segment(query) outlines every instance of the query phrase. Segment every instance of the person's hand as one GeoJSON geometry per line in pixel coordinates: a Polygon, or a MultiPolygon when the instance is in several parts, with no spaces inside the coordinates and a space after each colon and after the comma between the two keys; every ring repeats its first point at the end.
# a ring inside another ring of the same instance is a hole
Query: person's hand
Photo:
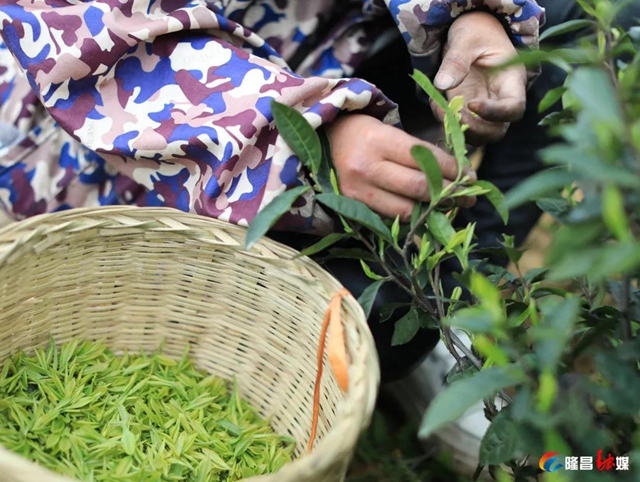
{"type": "MultiPolygon", "coordinates": [[[[491,72],[491,69],[516,56],[517,52],[501,23],[490,14],[483,12],[474,12],[463,15],[454,22],[449,30],[442,63],[434,81],[435,87],[446,92],[448,99],[463,95],[465,103],[462,113],[462,122],[468,125],[467,138],[469,143],[480,144],[498,141],[505,135],[510,123],[520,120],[524,114],[526,103],[526,86],[527,82],[526,69],[522,66],[515,66],[504,70],[491,72]]],[[[442,120],[445,113],[431,101],[435,115],[442,120]]]]}
{"type": "MultiPolygon", "coordinates": [[[[338,175],[340,189],[343,195],[362,202],[381,215],[394,219],[398,214],[403,222],[410,220],[413,209],[417,201],[430,201],[430,196],[426,177],[414,160],[410,152],[413,146],[420,144],[430,149],[438,161],[444,176],[444,187],[456,179],[458,168],[455,158],[435,146],[420,140],[396,128],[367,115],[351,114],[339,118],[326,128],[330,139],[334,165],[338,175]]],[[[475,204],[475,198],[459,198],[459,203],[466,208],[475,204]]],[[[472,179],[476,179],[475,173],[470,170],[466,172],[472,179]]]]}

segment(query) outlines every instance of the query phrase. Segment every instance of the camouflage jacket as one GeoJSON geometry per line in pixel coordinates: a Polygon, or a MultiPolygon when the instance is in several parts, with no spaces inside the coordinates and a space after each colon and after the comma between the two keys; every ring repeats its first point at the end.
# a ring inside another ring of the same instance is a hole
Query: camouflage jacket
{"type": "MultiPolygon", "coordinates": [[[[7,0],[0,0],[0,161],[0,217],[20,219],[37,214],[76,207],[121,204],[172,207],[245,225],[279,193],[307,181],[299,162],[274,128],[269,102],[274,99],[295,107],[316,127],[331,121],[342,111],[359,111],[393,123],[395,104],[374,86],[360,79],[349,78],[375,39],[374,20],[390,11],[415,59],[426,59],[439,52],[444,30],[458,15],[476,8],[489,9],[505,19],[517,44],[535,44],[544,11],[531,0],[7,0]]],[[[300,201],[283,223],[286,229],[326,231],[331,221],[310,199],[300,201]]]]}

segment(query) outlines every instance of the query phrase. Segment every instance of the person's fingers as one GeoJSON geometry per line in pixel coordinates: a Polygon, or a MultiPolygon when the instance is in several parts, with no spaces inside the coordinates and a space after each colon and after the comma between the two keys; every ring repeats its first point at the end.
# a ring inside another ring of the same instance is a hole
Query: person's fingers
{"type": "Polygon", "coordinates": [[[449,36],[449,45],[445,52],[439,69],[434,81],[434,86],[438,89],[444,91],[455,88],[461,84],[468,74],[473,63],[476,59],[475,51],[467,44],[467,35],[461,32],[460,34],[449,36]]]}
{"type": "MultiPolygon", "coordinates": [[[[475,205],[477,201],[477,197],[475,196],[467,196],[465,197],[459,197],[453,198],[455,206],[463,208],[470,208],[474,206],[475,205]]],[[[463,187],[460,187],[455,190],[458,190],[463,189],[463,187]]]]}
{"type": "Polygon", "coordinates": [[[395,194],[373,186],[368,186],[351,195],[347,193],[344,194],[363,203],[379,214],[390,219],[394,219],[399,215],[402,222],[408,222],[411,218],[412,213],[415,206],[415,202],[409,198],[395,194]]]}
{"type": "MultiPolygon", "coordinates": [[[[415,205],[415,201],[399,195],[380,189],[376,189],[372,187],[371,190],[365,192],[363,198],[354,198],[366,204],[374,211],[382,216],[390,219],[394,219],[399,216],[401,222],[406,223],[410,222],[415,205]]],[[[470,208],[476,203],[476,197],[469,197],[465,198],[455,198],[455,206],[470,208]]]]}
{"type": "Polygon", "coordinates": [[[526,79],[517,72],[506,73],[501,81],[496,98],[477,98],[473,99],[468,103],[467,107],[486,121],[493,122],[514,122],[518,121],[523,117],[526,106],[526,79]]]}
{"type": "MultiPolygon", "coordinates": [[[[373,165],[368,180],[376,186],[389,192],[393,193],[418,201],[430,201],[430,194],[427,179],[425,175],[422,171],[410,168],[387,161],[383,161],[373,165]]],[[[444,179],[443,188],[452,183],[444,179]]]]}
{"type": "MultiPolygon", "coordinates": [[[[430,193],[427,179],[424,172],[402,166],[392,162],[381,162],[376,164],[370,178],[370,182],[384,190],[413,200],[426,202],[430,201],[430,193]]],[[[474,205],[476,201],[476,197],[458,197],[454,199],[456,206],[468,208],[474,205]]],[[[451,181],[443,180],[443,189],[451,184],[451,181]]]]}
{"type": "Polygon", "coordinates": [[[524,105],[519,98],[504,98],[500,99],[475,99],[468,104],[468,109],[480,116],[484,120],[496,123],[515,122],[520,120],[524,113],[524,105]]]}
{"type": "MultiPolygon", "coordinates": [[[[468,130],[465,133],[465,137],[466,143],[475,146],[480,146],[489,143],[497,142],[504,137],[509,127],[510,123],[498,122],[491,122],[480,117],[474,113],[469,109],[463,108],[461,112],[461,123],[468,126],[468,130]]],[[[437,104],[431,102],[431,107],[434,114],[441,122],[444,120],[445,114],[444,110],[440,108],[437,104]]]]}
{"type": "Polygon", "coordinates": [[[457,198],[458,199],[457,203],[460,207],[467,208],[467,209],[472,207],[476,204],[477,200],[477,196],[473,196],[469,197],[457,198]]]}
{"type": "Polygon", "coordinates": [[[434,101],[430,98],[429,103],[433,113],[437,120],[439,120],[441,123],[444,122],[445,115],[445,111],[434,101]]]}
{"type": "MultiPolygon", "coordinates": [[[[452,181],[456,179],[458,174],[458,165],[456,160],[452,155],[433,145],[392,127],[388,127],[394,131],[389,133],[388,142],[383,143],[384,148],[381,154],[389,161],[417,170],[419,169],[416,162],[411,155],[412,148],[417,145],[422,145],[431,151],[434,155],[443,173],[443,178],[452,181]]],[[[470,176],[472,179],[476,179],[475,173],[471,168],[465,167],[464,173],[470,176]]]]}
{"type": "MultiPolygon", "coordinates": [[[[475,146],[481,146],[488,143],[496,142],[503,138],[509,126],[509,123],[496,123],[487,121],[475,115],[470,110],[464,109],[461,112],[461,123],[468,126],[468,130],[465,133],[465,140],[467,144],[475,146]]],[[[431,103],[431,107],[434,114],[442,123],[446,114],[436,103],[431,103]]]]}
{"type": "Polygon", "coordinates": [[[467,109],[463,109],[461,122],[469,126],[465,133],[466,141],[469,145],[478,146],[496,142],[502,139],[508,130],[510,123],[492,122],[486,120],[474,114],[467,109]]]}

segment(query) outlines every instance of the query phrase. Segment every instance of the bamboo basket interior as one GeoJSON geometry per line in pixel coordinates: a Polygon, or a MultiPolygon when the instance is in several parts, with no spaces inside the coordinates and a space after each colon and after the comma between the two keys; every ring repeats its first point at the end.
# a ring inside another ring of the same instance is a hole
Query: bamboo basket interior
{"type": "MultiPolygon", "coordinates": [[[[0,362],[20,349],[28,351],[47,344],[51,335],[58,344],[77,338],[106,341],[113,350],[155,350],[164,342],[164,353],[179,358],[188,345],[196,366],[227,379],[236,377],[244,398],[265,417],[270,419],[274,429],[297,440],[296,460],[276,474],[246,480],[266,482],[334,482],[343,480],[359,434],[369,424],[380,379],[375,347],[363,313],[356,300],[349,296],[343,300],[342,317],[346,334],[349,360],[350,390],[345,394],[339,389],[325,358],[318,436],[313,453],[304,455],[310,432],[320,326],[329,301],[342,285],[308,258],[294,259],[296,251],[269,240],[262,241],[249,252],[243,249],[245,229],[225,223],[172,210],[122,207],[76,210],[36,217],[0,229],[0,362]]],[[[70,482],[0,448],[0,480],[8,482],[70,482]]]]}

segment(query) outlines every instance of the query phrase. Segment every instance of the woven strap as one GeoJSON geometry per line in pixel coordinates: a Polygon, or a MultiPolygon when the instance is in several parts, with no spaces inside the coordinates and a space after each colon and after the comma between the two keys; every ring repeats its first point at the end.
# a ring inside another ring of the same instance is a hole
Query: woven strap
{"type": "Polygon", "coordinates": [[[339,386],[344,392],[348,391],[349,383],[348,364],[345,337],[341,316],[342,300],[344,296],[351,295],[347,289],[342,289],[333,296],[326,310],[321,331],[317,357],[318,364],[314,392],[312,423],[311,432],[307,452],[311,453],[316,436],[320,405],[320,401],[321,381],[323,373],[323,359],[327,335],[329,328],[328,355],[330,365],[339,386]]]}

